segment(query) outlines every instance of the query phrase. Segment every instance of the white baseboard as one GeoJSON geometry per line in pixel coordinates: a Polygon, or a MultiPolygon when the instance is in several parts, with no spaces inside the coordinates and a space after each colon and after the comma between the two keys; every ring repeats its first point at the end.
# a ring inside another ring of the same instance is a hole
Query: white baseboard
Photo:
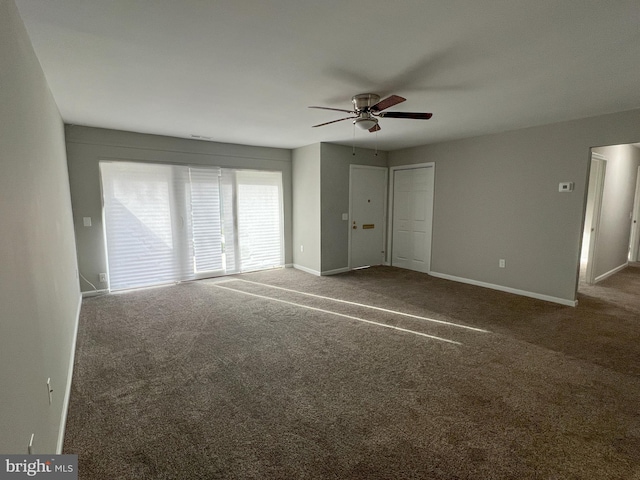
{"type": "Polygon", "coordinates": [[[101,295],[109,293],[109,289],[102,289],[100,290],[94,290],[86,291],[82,292],[82,298],[84,298],[101,295]]]}
{"type": "Polygon", "coordinates": [[[316,276],[321,276],[321,272],[296,264],[293,264],[293,268],[297,269],[316,276]]]}
{"type": "Polygon", "coordinates": [[[82,302],[82,296],[80,296],[78,302],[72,341],[66,387],[64,396],[59,428],[58,440],[56,450],[56,454],[61,454],[63,448],[69,404],[70,400],[72,380],[75,358],[76,345],[79,325],[79,320],[82,302]]]}
{"type": "Polygon", "coordinates": [[[351,270],[347,267],[342,267],[344,268],[335,269],[327,271],[322,271],[321,274],[323,276],[327,276],[334,275],[347,272],[351,270]]]}
{"type": "Polygon", "coordinates": [[[337,269],[325,271],[319,272],[321,271],[314,270],[297,264],[293,264],[293,268],[297,269],[316,276],[327,276],[334,275],[350,271],[349,267],[345,267],[337,269]]]}
{"type": "Polygon", "coordinates": [[[628,262],[625,263],[599,276],[595,278],[594,283],[597,283],[615,274],[624,269],[628,266],[628,262]]]}
{"type": "Polygon", "coordinates": [[[504,286],[493,284],[455,276],[431,271],[429,275],[440,278],[473,285],[491,289],[528,297],[551,302],[567,306],[575,307],[578,303],[577,300],[572,300],[526,291],[504,286]]]}
{"type": "Polygon", "coordinates": [[[294,268],[294,264],[292,263],[287,263],[289,264],[285,264],[284,267],[285,268],[294,268]]]}

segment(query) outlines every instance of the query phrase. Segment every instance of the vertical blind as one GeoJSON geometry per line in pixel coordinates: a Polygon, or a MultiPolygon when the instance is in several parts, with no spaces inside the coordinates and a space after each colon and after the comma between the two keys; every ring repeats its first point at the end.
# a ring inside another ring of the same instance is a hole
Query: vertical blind
{"type": "Polygon", "coordinates": [[[237,171],[236,175],[237,195],[237,231],[240,254],[241,271],[265,269],[283,264],[283,243],[281,239],[282,212],[281,175],[274,175],[270,172],[246,171],[237,171]]]}
{"type": "Polygon", "coordinates": [[[224,263],[222,231],[222,217],[220,193],[220,171],[216,169],[195,169],[189,169],[190,179],[192,233],[194,253],[194,272],[198,273],[205,272],[224,272],[224,263]]]}
{"type": "Polygon", "coordinates": [[[284,262],[282,181],[280,172],[271,172],[125,162],[105,162],[100,162],[103,190],[104,218],[110,285],[111,291],[281,266],[284,262]]]}

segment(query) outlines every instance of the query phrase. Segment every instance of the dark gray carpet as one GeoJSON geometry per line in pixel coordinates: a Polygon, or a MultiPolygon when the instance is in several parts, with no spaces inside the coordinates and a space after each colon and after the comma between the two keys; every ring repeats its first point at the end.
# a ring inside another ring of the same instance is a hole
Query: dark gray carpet
{"type": "Polygon", "coordinates": [[[635,265],[595,287],[582,287],[577,309],[433,278],[413,272],[383,266],[321,279],[289,268],[231,277],[231,281],[203,281],[83,300],[83,304],[64,452],[79,454],[81,479],[531,479],[640,479],[640,269],[635,265]],[[471,327],[467,329],[249,283],[244,280],[381,307],[471,327]],[[442,338],[456,344],[362,321],[356,318],[442,338]]]}

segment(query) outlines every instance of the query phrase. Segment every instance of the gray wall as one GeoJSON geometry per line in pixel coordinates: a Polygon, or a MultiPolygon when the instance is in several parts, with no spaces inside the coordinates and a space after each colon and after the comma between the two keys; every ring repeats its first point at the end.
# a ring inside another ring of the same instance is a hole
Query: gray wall
{"type": "Polygon", "coordinates": [[[314,144],[293,150],[292,158],[293,172],[293,262],[296,267],[301,268],[312,273],[319,274],[321,262],[321,226],[320,189],[321,151],[320,144],[314,144]]]}
{"type": "Polygon", "coordinates": [[[594,152],[603,155],[607,160],[604,189],[602,199],[601,214],[595,261],[595,277],[597,278],[617,268],[627,264],[631,226],[631,214],[633,210],[637,172],[640,161],[640,149],[630,145],[618,145],[605,147],[593,148],[594,152]]]}
{"type": "MultiPolygon", "coordinates": [[[[194,165],[211,165],[223,167],[274,170],[282,171],[283,177],[285,255],[285,263],[292,263],[292,215],[291,150],[248,146],[202,141],[78,126],[66,126],[66,132],[69,175],[80,273],[101,290],[108,286],[98,282],[99,273],[107,271],[102,216],[99,160],[117,160],[140,161],[194,165]],[[92,217],[92,227],[83,227],[83,217],[92,217]]],[[[81,281],[82,291],[93,290],[85,281],[81,281]]]]}
{"type": "Polygon", "coordinates": [[[348,268],[348,245],[349,228],[348,221],[342,220],[342,213],[349,213],[349,180],[351,164],[387,167],[388,153],[380,151],[377,156],[374,150],[357,148],[353,156],[353,148],[344,146],[326,143],[321,143],[321,150],[321,272],[327,272],[348,268]]]}
{"type": "Polygon", "coordinates": [[[35,453],[55,453],[63,426],[66,394],[71,381],[70,372],[80,301],[76,272],[76,259],[65,150],[63,124],[13,0],[0,0],[0,162],[3,171],[0,180],[0,222],[2,229],[0,254],[0,452],[26,454],[30,435],[35,432],[34,445],[35,453]],[[49,406],[46,382],[50,376],[53,388],[53,402],[49,406]]]}
{"type": "Polygon", "coordinates": [[[633,143],[640,140],[640,109],[497,134],[394,151],[389,154],[389,166],[426,162],[436,162],[436,171],[432,263],[432,271],[468,280],[486,283],[567,301],[575,300],[590,150],[591,146],[633,143]],[[558,182],[576,182],[573,193],[558,193],[558,182]],[[500,257],[506,259],[506,269],[497,268],[500,257]]]}

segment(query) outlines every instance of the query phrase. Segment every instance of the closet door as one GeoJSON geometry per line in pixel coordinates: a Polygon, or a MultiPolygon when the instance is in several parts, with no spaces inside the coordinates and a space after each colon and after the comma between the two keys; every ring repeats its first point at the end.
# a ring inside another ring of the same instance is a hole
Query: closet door
{"type": "Polygon", "coordinates": [[[394,175],[392,231],[392,265],[425,273],[430,271],[434,190],[434,167],[420,167],[422,168],[400,169],[395,170],[394,175]]]}

